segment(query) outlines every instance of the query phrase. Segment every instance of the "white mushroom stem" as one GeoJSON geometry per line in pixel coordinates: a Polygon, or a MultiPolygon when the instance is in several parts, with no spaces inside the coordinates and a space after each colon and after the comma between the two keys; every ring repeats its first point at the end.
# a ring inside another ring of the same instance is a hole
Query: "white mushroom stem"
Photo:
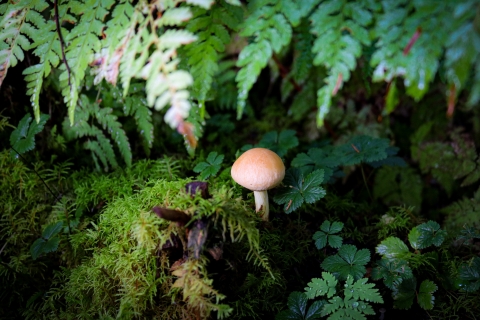
{"type": "Polygon", "coordinates": [[[254,195],[256,208],[256,212],[261,212],[261,214],[262,220],[267,221],[269,220],[269,207],[268,194],[266,190],[262,190],[264,191],[254,191],[254,195]]]}

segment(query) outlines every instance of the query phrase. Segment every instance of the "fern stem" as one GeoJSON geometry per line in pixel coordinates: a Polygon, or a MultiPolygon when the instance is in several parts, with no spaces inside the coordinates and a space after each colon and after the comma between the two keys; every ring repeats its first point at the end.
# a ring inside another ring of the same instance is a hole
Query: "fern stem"
{"type": "Polygon", "coordinates": [[[55,20],[57,31],[59,36],[60,44],[62,55],[62,59],[66,67],[68,75],[68,83],[71,90],[71,71],[65,56],[65,45],[60,26],[58,8],[58,0],[54,0],[54,4],[55,20]]]}
{"type": "Polygon", "coordinates": [[[367,182],[364,171],[363,166],[363,164],[360,165],[360,166],[363,179],[364,183],[370,197],[371,201],[373,201],[373,198],[369,188],[367,182]]]}

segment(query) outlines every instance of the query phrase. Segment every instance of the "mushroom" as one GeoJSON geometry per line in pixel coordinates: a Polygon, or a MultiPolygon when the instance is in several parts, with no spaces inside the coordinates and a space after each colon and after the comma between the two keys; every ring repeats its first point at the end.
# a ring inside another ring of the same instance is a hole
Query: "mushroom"
{"type": "Polygon", "coordinates": [[[256,206],[256,212],[262,212],[262,219],[268,222],[269,211],[268,190],[278,185],[283,180],[285,173],[285,167],[280,157],[274,152],[268,149],[262,148],[253,148],[242,154],[234,163],[231,170],[231,176],[235,182],[248,189],[254,191],[255,202],[256,206]]]}

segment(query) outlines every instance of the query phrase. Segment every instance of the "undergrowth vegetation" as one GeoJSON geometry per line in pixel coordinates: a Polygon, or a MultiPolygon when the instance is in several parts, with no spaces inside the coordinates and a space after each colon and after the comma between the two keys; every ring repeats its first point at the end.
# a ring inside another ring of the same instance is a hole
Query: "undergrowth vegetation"
{"type": "Polygon", "coordinates": [[[480,311],[480,5],[474,0],[451,1],[247,0],[162,0],[158,1],[24,0],[0,3],[0,307],[0,319],[403,319],[477,319],[480,311]],[[283,182],[269,191],[269,221],[256,214],[254,194],[234,182],[229,174],[234,160],[253,147],[273,150],[286,166],[283,182]]]}

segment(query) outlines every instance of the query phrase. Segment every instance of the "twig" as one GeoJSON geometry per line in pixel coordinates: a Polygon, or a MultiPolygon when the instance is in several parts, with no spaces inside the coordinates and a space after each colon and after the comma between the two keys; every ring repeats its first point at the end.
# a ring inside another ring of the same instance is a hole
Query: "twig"
{"type": "Polygon", "coordinates": [[[55,17],[54,17],[56,25],[57,32],[59,36],[60,43],[62,54],[62,60],[66,67],[68,75],[68,83],[70,87],[70,90],[72,90],[71,79],[71,71],[65,56],[65,45],[60,26],[58,8],[58,0],[54,0],[54,7],[55,17]]]}

